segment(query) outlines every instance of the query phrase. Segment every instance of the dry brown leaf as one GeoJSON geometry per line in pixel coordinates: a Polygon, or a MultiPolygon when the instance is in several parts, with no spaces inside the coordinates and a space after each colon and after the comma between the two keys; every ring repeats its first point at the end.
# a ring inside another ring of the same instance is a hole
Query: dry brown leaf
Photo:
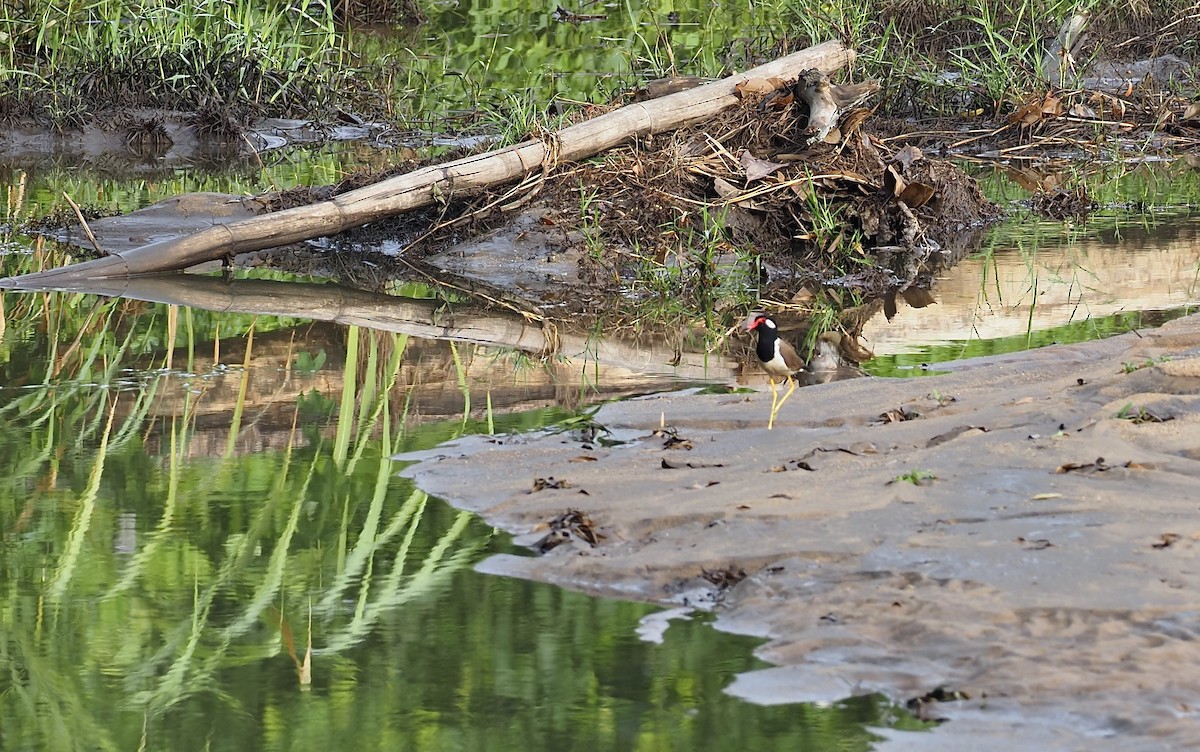
{"type": "Polygon", "coordinates": [[[746,179],[748,183],[757,181],[769,176],[786,165],[772,162],[755,157],[747,150],[743,150],[739,159],[746,173],[746,179]]]}
{"type": "Polygon", "coordinates": [[[727,198],[739,194],[741,190],[722,178],[716,177],[714,180],[714,189],[720,198],[727,198]]]}
{"type": "Polygon", "coordinates": [[[904,290],[902,294],[905,301],[911,308],[923,308],[936,303],[936,301],[931,292],[919,287],[909,287],[904,290]]]}
{"type": "Polygon", "coordinates": [[[1094,119],[1097,117],[1096,112],[1088,105],[1081,103],[1076,103],[1070,108],[1069,113],[1072,116],[1081,118],[1094,119]]]}
{"type": "Polygon", "coordinates": [[[924,158],[923,152],[918,147],[910,145],[906,145],[898,150],[895,155],[895,160],[899,162],[907,169],[914,163],[919,161],[924,158]]]}
{"type": "Polygon", "coordinates": [[[1066,463],[1058,467],[1054,472],[1060,474],[1076,471],[1087,474],[1107,471],[1118,468],[1137,469],[1143,469],[1143,466],[1137,464],[1131,461],[1115,465],[1107,463],[1103,457],[1099,457],[1094,462],[1084,463],[1066,463]]]}
{"type": "Polygon", "coordinates": [[[867,117],[871,114],[872,110],[865,108],[857,108],[841,116],[838,127],[841,132],[847,135],[853,134],[859,130],[867,117]]]}
{"type": "Polygon", "coordinates": [[[928,449],[948,442],[968,433],[976,432],[986,433],[987,429],[981,426],[967,425],[959,426],[929,439],[926,445],[928,449]]]}
{"type": "Polygon", "coordinates": [[[1160,535],[1160,538],[1158,542],[1151,544],[1153,548],[1161,550],[1169,547],[1180,539],[1180,535],[1173,533],[1165,533],[1160,535]]]}
{"type": "Polygon", "coordinates": [[[872,186],[876,185],[872,179],[860,173],[852,171],[843,170],[833,174],[836,178],[859,185],[863,185],[872,186]]]}
{"type": "Polygon", "coordinates": [[[918,208],[924,205],[936,195],[936,190],[931,186],[921,183],[909,183],[899,195],[899,199],[911,208],[918,208]]]}
{"type": "Polygon", "coordinates": [[[1182,120],[1196,120],[1200,119],[1200,102],[1193,102],[1186,107],[1182,116],[1182,120]]]}
{"type": "Polygon", "coordinates": [[[894,165],[888,165],[883,174],[883,182],[884,190],[895,197],[899,197],[907,186],[906,182],[896,169],[894,165]]]}
{"type": "Polygon", "coordinates": [[[774,82],[779,79],[750,78],[735,85],[735,92],[740,98],[749,95],[758,95],[767,94],[778,88],[774,82]]]}
{"type": "Polygon", "coordinates": [[[1044,173],[1032,168],[1021,169],[1011,168],[1007,170],[1007,176],[1027,191],[1035,193],[1055,190],[1063,183],[1062,175],[1054,172],[1044,173]]]}
{"type": "Polygon", "coordinates": [[[1012,124],[1031,125],[1040,121],[1042,117],[1041,106],[1040,101],[1035,103],[1027,104],[1019,108],[1007,117],[1007,123],[1012,124]]]}
{"type": "Polygon", "coordinates": [[[807,288],[800,288],[792,297],[790,301],[793,304],[802,304],[812,302],[816,297],[814,293],[807,288]]]}

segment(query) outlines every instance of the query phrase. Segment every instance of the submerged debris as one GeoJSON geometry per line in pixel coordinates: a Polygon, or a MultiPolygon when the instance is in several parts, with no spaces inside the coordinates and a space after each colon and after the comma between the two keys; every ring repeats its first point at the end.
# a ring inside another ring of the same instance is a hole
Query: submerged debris
{"type": "Polygon", "coordinates": [[[1072,190],[1061,189],[1039,192],[1033,198],[1033,209],[1039,214],[1056,219],[1079,218],[1085,217],[1096,208],[1096,204],[1082,185],[1072,190]]]}

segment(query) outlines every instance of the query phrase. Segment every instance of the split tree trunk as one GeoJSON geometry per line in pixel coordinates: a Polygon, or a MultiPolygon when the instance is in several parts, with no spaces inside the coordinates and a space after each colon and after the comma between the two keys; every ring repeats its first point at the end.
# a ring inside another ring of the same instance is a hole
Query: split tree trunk
{"type": "Polygon", "coordinates": [[[121,278],[177,270],[232,254],[260,250],[330,235],[433,203],[439,196],[512,182],[539,170],[552,170],[557,163],[576,161],[599,153],[635,136],[670,131],[711,117],[739,103],[734,87],[747,80],[776,78],[795,81],[803,71],[815,68],[826,74],[852,62],[855,53],[834,40],[780,58],[745,72],[686,91],[630,105],[563,129],[545,140],[533,140],[485,154],[475,155],[440,165],[430,166],[337,196],[327,201],[219,225],[179,238],[156,242],[109,256],[38,273],[0,279],[0,288],[42,288],[94,279],[121,278]]]}

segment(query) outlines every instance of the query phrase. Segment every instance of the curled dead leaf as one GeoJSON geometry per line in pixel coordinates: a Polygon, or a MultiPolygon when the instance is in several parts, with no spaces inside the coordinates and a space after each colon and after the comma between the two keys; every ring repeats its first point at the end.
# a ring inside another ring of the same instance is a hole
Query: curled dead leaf
{"type": "Polygon", "coordinates": [[[1042,105],[1042,101],[1036,101],[1022,106],[1008,116],[1007,121],[1009,124],[1032,125],[1038,122],[1043,118],[1042,105]]]}
{"type": "Polygon", "coordinates": [[[883,184],[884,190],[895,197],[899,197],[907,186],[907,183],[896,169],[894,165],[888,165],[883,174],[883,184]]]}
{"type": "Polygon", "coordinates": [[[866,108],[858,108],[842,115],[839,121],[838,129],[845,135],[849,135],[857,132],[873,110],[866,108]]]}
{"type": "Polygon", "coordinates": [[[747,150],[743,150],[740,155],[739,160],[745,170],[747,182],[753,182],[769,176],[786,165],[757,158],[747,150]]]}
{"type": "Polygon", "coordinates": [[[907,185],[899,195],[899,199],[911,208],[918,208],[924,205],[936,195],[936,189],[926,184],[913,182],[907,185]]]}
{"type": "Polygon", "coordinates": [[[910,307],[920,309],[936,303],[937,302],[930,291],[919,287],[909,287],[904,290],[902,294],[905,301],[910,307]]]}

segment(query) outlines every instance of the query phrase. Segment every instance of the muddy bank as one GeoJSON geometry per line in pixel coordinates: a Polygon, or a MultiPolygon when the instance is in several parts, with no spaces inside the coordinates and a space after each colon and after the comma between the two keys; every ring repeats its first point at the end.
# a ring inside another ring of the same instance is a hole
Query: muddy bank
{"type": "Polygon", "coordinates": [[[1200,740],[1200,681],[1176,668],[1200,661],[1194,614],[1200,611],[1200,494],[1200,316],[1191,316],[1152,330],[1094,342],[952,364],[948,375],[916,380],[860,379],[807,387],[788,402],[772,432],[765,431],[770,396],[670,394],[605,406],[588,433],[466,439],[434,450],[405,470],[420,486],[533,541],[547,534],[546,522],[575,508],[589,523],[541,558],[495,558],[487,569],[600,594],[667,603],[717,601],[718,627],[770,638],[759,653],[778,667],[742,676],[729,691],[760,702],[827,700],[877,690],[903,702],[942,687],[970,698],[928,704],[925,715],[952,719],[933,734],[895,738],[891,748],[950,749],[970,736],[972,747],[1010,745],[1013,732],[1031,749],[1181,749],[1200,740]]]}

